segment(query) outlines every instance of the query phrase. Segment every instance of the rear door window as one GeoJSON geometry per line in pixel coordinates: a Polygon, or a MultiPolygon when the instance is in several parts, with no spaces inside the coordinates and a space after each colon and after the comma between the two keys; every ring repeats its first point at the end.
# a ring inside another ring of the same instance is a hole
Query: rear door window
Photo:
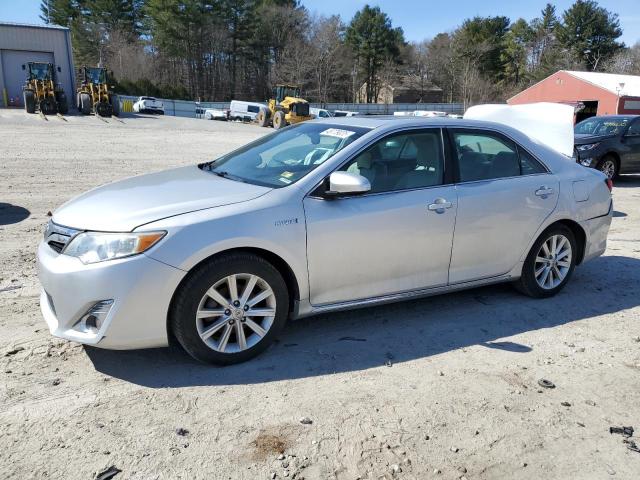
{"type": "Polygon", "coordinates": [[[455,155],[458,164],[459,182],[466,182],[505,178],[542,173],[546,172],[545,167],[525,150],[506,137],[494,132],[462,129],[451,129],[455,155]]]}

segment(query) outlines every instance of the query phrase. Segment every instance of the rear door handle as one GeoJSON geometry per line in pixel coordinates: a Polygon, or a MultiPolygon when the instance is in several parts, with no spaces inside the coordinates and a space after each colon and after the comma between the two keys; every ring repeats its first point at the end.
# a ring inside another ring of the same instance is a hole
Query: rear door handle
{"type": "Polygon", "coordinates": [[[445,209],[451,208],[452,206],[452,202],[450,202],[443,198],[436,198],[433,203],[428,205],[428,210],[431,211],[435,211],[435,212],[440,214],[445,212],[445,209]]]}
{"type": "Polygon", "coordinates": [[[553,188],[545,186],[541,186],[535,191],[535,195],[540,197],[545,198],[548,196],[553,194],[554,192],[553,188]]]}

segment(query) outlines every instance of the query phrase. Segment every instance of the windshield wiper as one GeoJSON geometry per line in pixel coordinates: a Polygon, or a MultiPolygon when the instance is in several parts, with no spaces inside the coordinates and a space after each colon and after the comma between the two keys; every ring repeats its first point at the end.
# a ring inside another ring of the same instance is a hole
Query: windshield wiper
{"type": "Polygon", "coordinates": [[[214,174],[222,178],[225,178],[231,180],[238,181],[244,183],[248,183],[243,179],[234,175],[233,175],[226,171],[220,171],[214,170],[210,168],[209,171],[214,174]]]}

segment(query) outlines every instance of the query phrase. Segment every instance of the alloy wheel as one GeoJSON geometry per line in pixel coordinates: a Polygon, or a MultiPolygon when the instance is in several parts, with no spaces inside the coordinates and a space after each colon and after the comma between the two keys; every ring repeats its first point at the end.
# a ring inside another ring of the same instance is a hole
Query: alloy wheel
{"type": "Polygon", "coordinates": [[[276,313],[276,299],[273,289],[265,280],[256,275],[245,273],[238,273],[223,278],[210,287],[200,300],[196,314],[196,325],[199,336],[208,347],[220,353],[237,353],[252,347],[260,341],[267,333],[273,324],[276,313]]]}
{"type": "Polygon", "coordinates": [[[568,238],[561,234],[557,234],[548,238],[542,245],[535,259],[534,274],[536,281],[540,287],[546,290],[550,290],[555,288],[563,282],[570,270],[572,259],[572,251],[571,244],[568,238]]]}
{"type": "Polygon", "coordinates": [[[609,159],[603,162],[600,167],[600,171],[604,173],[607,177],[607,178],[611,179],[615,176],[616,170],[616,166],[614,161],[609,159]]]}

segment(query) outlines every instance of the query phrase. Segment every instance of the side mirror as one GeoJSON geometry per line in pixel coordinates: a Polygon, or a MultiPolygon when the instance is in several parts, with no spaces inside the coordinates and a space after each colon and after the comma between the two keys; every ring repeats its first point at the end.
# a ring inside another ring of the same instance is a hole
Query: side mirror
{"type": "Polygon", "coordinates": [[[57,69],[57,70],[60,74],[61,70],[61,67],[58,66],[57,69]]]}
{"type": "Polygon", "coordinates": [[[358,174],[342,171],[332,172],[329,178],[329,191],[325,192],[325,194],[328,198],[352,195],[356,195],[368,192],[371,190],[371,185],[368,179],[358,174]]]}
{"type": "Polygon", "coordinates": [[[22,66],[22,70],[26,70],[26,68],[25,64],[22,64],[21,68],[22,66]]]}

